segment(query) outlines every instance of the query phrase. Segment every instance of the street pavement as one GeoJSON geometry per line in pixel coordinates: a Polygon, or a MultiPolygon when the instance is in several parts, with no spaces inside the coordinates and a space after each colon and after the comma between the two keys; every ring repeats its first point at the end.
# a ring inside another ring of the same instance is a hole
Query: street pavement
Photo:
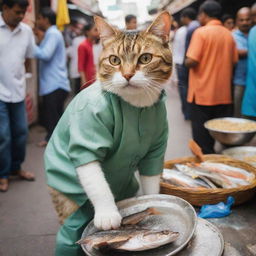
{"type": "MultiPolygon", "coordinates": [[[[27,148],[27,157],[22,169],[31,171],[36,174],[36,181],[32,182],[22,181],[14,177],[10,183],[9,192],[0,194],[0,256],[49,256],[53,255],[55,240],[55,236],[59,226],[56,215],[51,202],[50,196],[48,194],[45,179],[43,164],[43,157],[44,149],[37,147],[36,144],[44,138],[45,132],[42,127],[36,126],[30,128],[30,133],[27,148]]],[[[187,145],[191,136],[190,129],[190,125],[188,121],[184,121],[180,108],[180,103],[176,87],[170,85],[167,89],[167,105],[170,135],[168,141],[168,146],[166,154],[166,160],[184,156],[190,155],[187,145]]]]}

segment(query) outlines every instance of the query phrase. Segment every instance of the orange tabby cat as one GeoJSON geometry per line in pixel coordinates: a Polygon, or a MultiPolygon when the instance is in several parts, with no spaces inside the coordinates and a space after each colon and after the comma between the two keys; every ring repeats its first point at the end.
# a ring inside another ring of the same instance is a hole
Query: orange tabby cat
{"type": "Polygon", "coordinates": [[[64,256],[83,255],[80,246],[74,243],[80,239],[85,227],[93,217],[95,228],[106,230],[118,228],[121,224],[122,217],[117,206],[116,201],[135,196],[139,188],[137,180],[134,175],[135,171],[139,171],[142,192],[146,195],[159,193],[160,187],[160,177],[162,170],[168,135],[168,125],[163,90],[164,84],[171,75],[172,67],[172,56],[168,42],[171,20],[169,13],[163,12],[156,19],[147,30],[142,32],[130,31],[121,31],[113,28],[100,17],[96,17],[95,21],[100,33],[103,49],[99,66],[98,81],[81,92],[70,103],[58,124],[47,146],[45,154],[45,166],[47,177],[47,182],[51,189],[51,193],[57,210],[62,218],[66,218],[57,235],[56,250],[55,255],[64,256]]]}
{"type": "Polygon", "coordinates": [[[146,31],[139,32],[137,31],[121,31],[112,27],[99,17],[94,18],[101,36],[101,40],[104,48],[101,55],[99,66],[98,78],[101,82],[104,90],[109,91],[118,95],[133,105],[139,107],[151,106],[157,101],[162,90],[164,82],[166,82],[170,76],[172,71],[172,55],[169,46],[168,38],[170,29],[170,14],[167,12],[163,12],[146,31]]]}

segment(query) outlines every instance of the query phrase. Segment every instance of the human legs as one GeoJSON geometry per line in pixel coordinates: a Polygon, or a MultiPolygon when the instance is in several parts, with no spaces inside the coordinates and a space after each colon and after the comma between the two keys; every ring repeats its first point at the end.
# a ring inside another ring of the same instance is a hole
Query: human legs
{"type": "Polygon", "coordinates": [[[224,105],[220,105],[214,106],[214,114],[213,112],[214,117],[213,118],[231,117],[232,117],[233,109],[233,108],[232,104],[226,104],[224,105]]]}
{"type": "Polygon", "coordinates": [[[74,89],[75,95],[79,93],[80,92],[81,82],[81,78],[75,78],[74,81],[74,89]]]}
{"type": "Polygon", "coordinates": [[[234,114],[235,117],[241,117],[242,113],[241,115],[241,106],[244,93],[245,87],[246,86],[238,85],[234,85],[234,114]]]}
{"type": "Polygon", "coordinates": [[[187,72],[186,68],[182,65],[176,64],[177,73],[178,79],[178,88],[181,101],[182,110],[185,120],[191,119],[190,118],[190,105],[187,101],[187,91],[188,89],[187,72]]]}
{"type": "Polygon", "coordinates": [[[214,140],[211,136],[208,131],[204,126],[205,122],[211,119],[211,111],[208,106],[203,106],[192,103],[191,106],[191,116],[192,134],[193,138],[200,147],[201,147],[204,154],[209,154],[214,153],[214,140]]]}
{"type": "Polygon", "coordinates": [[[9,110],[8,103],[7,103],[0,101],[0,152],[0,179],[4,178],[5,180],[9,177],[11,169],[11,161],[12,163],[11,156],[11,135],[9,110]]]}
{"type": "Polygon", "coordinates": [[[45,124],[47,132],[47,134],[45,140],[48,142],[63,112],[63,108],[65,99],[68,93],[62,89],[58,89],[51,93],[43,96],[43,109],[46,122],[45,124]],[[64,95],[66,96],[64,98],[63,94],[64,95]]]}
{"type": "Polygon", "coordinates": [[[191,118],[192,132],[193,138],[199,145],[201,147],[204,154],[210,154],[215,152],[214,149],[214,145],[215,141],[214,140],[211,136],[208,131],[204,126],[205,122],[211,119],[231,116],[232,114],[232,105],[230,104],[224,105],[208,106],[198,105],[192,102],[191,107],[191,118]]]}
{"type": "Polygon", "coordinates": [[[28,129],[26,113],[25,104],[23,100],[22,102],[16,103],[10,103],[10,119],[11,135],[12,139],[11,144],[11,154],[12,156],[11,171],[20,171],[21,169],[21,165],[25,159],[26,147],[27,138],[28,134],[28,129]]]}

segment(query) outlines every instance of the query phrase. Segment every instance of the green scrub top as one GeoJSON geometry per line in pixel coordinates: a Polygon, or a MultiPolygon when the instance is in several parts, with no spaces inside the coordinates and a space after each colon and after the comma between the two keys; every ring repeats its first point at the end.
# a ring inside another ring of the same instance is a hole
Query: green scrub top
{"type": "Polygon", "coordinates": [[[116,201],[131,197],[135,195],[138,189],[138,183],[133,173],[138,169],[141,175],[150,176],[160,174],[163,168],[164,156],[166,148],[168,135],[168,127],[166,115],[165,100],[165,93],[162,91],[159,101],[150,107],[139,108],[131,105],[123,100],[118,96],[114,94],[102,91],[100,83],[96,82],[78,94],[69,105],[60,120],[47,146],[45,154],[45,165],[48,185],[64,194],[79,205],[83,205],[88,199],[79,181],[75,168],[93,161],[99,161],[116,201]]]}

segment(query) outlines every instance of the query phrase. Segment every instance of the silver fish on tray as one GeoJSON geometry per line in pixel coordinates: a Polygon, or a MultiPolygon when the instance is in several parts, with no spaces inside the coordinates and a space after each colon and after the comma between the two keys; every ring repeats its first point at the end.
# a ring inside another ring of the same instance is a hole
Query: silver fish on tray
{"type": "Polygon", "coordinates": [[[212,172],[218,173],[221,174],[235,178],[244,180],[249,182],[253,180],[255,177],[256,176],[252,173],[245,170],[241,168],[236,167],[220,163],[208,162],[202,162],[200,165],[200,167],[204,168],[212,172]]]}
{"type": "Polygon", "coordinates": [[[135,213],[131,215],[127,216],[122,219],[122,225],[135,225],[139,223],[141,221],[146,217],[152,215],[157,215],[162,213],[158,212],[155,208],[148,208],[143,211],[135,213]]]}
{"type": "Polygon", "coordinates": [[[219,188],[234,188],[240,186],[249,185],[251,181],[255,178],[255,175],[243,169],[223,164],[220,163],[205,162],[198,164],[194,163],[180,164],[175,164],[175,168],[182,173],[191,177],[194,179],[200,179],[207,183],[211,187],[216,184],[219,188]]]}
{"type": "Polygon", "coordinates": [[[173,185],[184,187],[197,188],[210,188],[211,186],[204,181],[204,180],[196,178],[192,178],[192,177],[181,172],[177,170],[173,169],[164,169],[163,171],[162,178],[164,181],[173,185]]]}
{"type": "Polygon", "coordinates": [[[130,226],[126,226],[117,230],[99,231],[77,242],[79,244],[84,244],[88,250],[95,249],[108,250],[112,249],[116,250],[129,251],[143,251],[152,249],[157,248],[163,245],[173,242],[178,239],[180,233],[167,230],[154,230],[146,229],[139,227],[130,226]]]}
{"type": "Polygon", "coordinates": [[[213,173],[207,170],[205,170],[202,168],[195,166],[190,166],[182,164],[176,164],[175,167],[178,170],[186,174],[191,176],[193,178],[197,178],[201,176],[206,177],[206,178],[211,180],[215,185],[216,183],[219,187],[226,188],[230,188],[234,187],[234,185],[230,180],[223,176],[215,173],[213,173]]]}

